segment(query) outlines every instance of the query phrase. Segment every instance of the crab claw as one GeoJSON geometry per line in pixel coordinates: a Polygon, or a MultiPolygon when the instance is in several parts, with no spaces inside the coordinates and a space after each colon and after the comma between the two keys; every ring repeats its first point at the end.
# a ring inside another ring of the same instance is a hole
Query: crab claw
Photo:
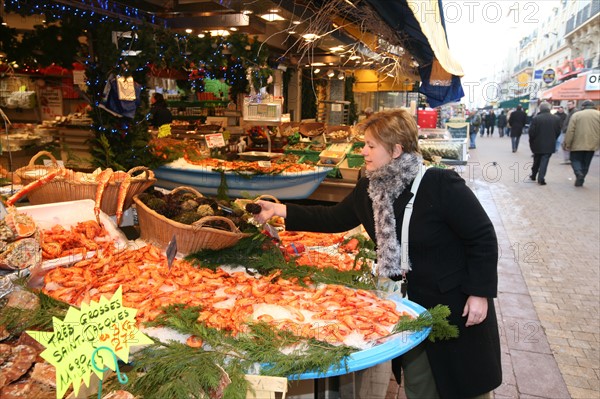
{"type": "Polygon", "coordinates": [[[61,168],[47,174],[45,176],[30,183],[25,186],[20,190],[7,199],[6,204],[8,207],[12,206],[19,200],[31,192],[51,181],[57,177],[64,175],[64,169],[61,168]]]}
{"type": "Polygon", "coordinates": [[[107,168],[100,172],[96,178],[97,183],[98,183],[95,200],[95,204],[94,211],[97,222],[100,223],[100,208],[103,195],[104,191],[110,180],[113,174],[113,170],[111,168],[107,168]]]}

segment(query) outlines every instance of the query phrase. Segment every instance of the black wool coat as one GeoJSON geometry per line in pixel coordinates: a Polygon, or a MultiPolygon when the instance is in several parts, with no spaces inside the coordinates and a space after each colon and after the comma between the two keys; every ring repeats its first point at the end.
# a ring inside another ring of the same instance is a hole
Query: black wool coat
{"type": "MultiPolygon", "coordinates": [[[[415,199],[409,230],[409,253],[412,269],[407,275],[409,299],[428,309],[440,304],[446,305],[451,309],[450,323],[459,327],[459,338],[433,343],[427,340],[423,344],[429,359],[439,393],[442,398],[466,398],[488,392],[499,386],[502,380],[499,335],[493,299],[497,294],[497,272],[498,246],[494,227],[480,203],[461,177],[453,171],[430,167],[424,175],[415,199]],[[472,295],[488,298],[488,315],[484,322],[475,326],[465,327],[466,319],[462,314],[467,298],[472,295]]],[[[370,237],[376,241],[372,202],[367,194],[368,178],[361,178],[351,193],[338,204],[331,206],[303,206],[292,204],[287,205],[286,228],[290,230],[328,232],[343,232],[362,224],[370,237]]],[[[396,216],[397,238],[401,240],[401,229],[405,206],[412,196],[409,186],[394,202],[394,211],[396,216]]]]}
{"type": "Polygon", "coordinates": [[[550,113],[550,111],[541,111],[538,115],[533,118],[529,130],[529,142],[532,153],[537,154],[551,154],[555,152],[556,145],[556,141],[561,132],[561,121],[559,117],[550,113]]]}
{"type": "Polygon", "coordinates": [[[510,115],[508,122],[510,126],[511,131],[510,133],[511,137],[520,137],[522,133],[524,127],[527,121],[527,116],[525,112],[521,110],[514,110],[510,115]]]}

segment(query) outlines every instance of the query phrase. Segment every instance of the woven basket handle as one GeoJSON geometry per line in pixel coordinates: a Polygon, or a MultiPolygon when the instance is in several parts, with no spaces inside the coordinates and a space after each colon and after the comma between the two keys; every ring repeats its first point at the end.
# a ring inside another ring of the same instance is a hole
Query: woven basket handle
{"type": "Polygon", "coordinates": [[[51,160],[54,165],[54,166],[58,167],[58,163],[56,159],[50,152],[46,151],[40,151],[30,159],[28,166],[32,167],[35,165],[35,161],[42,156],[46,156],[51,159],[51,160]]]}
{"type": "Polygon", "coordinates": [[[212,221],[223,221],[227,223],[233,233],[238,233],[239,231],[238,227],[237,227],[233,221],[228,218],[220,216],[205,216],[190,225],[196,229],[203,228],[205,224],[212,221]]]}
{"type": "Polygon", "coordinates": [[[272,200],[273,202],[280,203],[280,201],[275,197],[271,195],[267,194],[264,194],[259,196],[254,200],[272,200]]]}
{"type": "Polygon", "coordinates": [[[134,173],[142,171],[142,173],[145,173],[145,177],[146,179],[150,179],[154,178],[154,173],[151,169],[150,171],[146,166],[139,166],[132,168],[127,172],[132,178],[134,175],[134,173]]]}
{"type": "Polygon", "coordinates": [[[174,194],[180,191],[186,191],[191,192],[199,197],[204,197],[202,194],[195,189],[191,187],[187,186],[179,186],[172,190],[171,190],[170,194],[174,194]]]}

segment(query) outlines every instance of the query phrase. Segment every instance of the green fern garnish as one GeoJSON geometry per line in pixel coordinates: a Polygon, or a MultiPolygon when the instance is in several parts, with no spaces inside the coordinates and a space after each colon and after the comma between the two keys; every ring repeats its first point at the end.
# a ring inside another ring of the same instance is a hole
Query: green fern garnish
{"type": "Polygon", "coordinates": [[[431,331],[428,338],[431,342],[435,342],[437,340],[445,340],[453,338],[457,338],[459,334],[458,327],[453,325],[449,324],[448,319],[451,313],[449,307],[444,305],[436,305],[435,307],[422,313],[416,318],[411,318],[403,315],[393,329],[393,333],[409,331],[419,332],[426,328],[431,327],[431,331]]]}

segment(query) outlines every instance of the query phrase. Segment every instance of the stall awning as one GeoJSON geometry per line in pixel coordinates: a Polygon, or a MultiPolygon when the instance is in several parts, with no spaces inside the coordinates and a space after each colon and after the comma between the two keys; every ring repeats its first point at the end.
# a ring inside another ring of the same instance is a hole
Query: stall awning
{"type": "Polygon", "coordinates": [[[419,91],[427,96],[429,104],[433,107],[460,100],[464,95],[460,79],[464,74],[461,66],[451,54],[449,49],[441,0],[415,0],[411,1],[403,0],[398,1],[380,0],[366,0],[377,12],[384,22],[397,32],[398,36],[403,38],[405,48],[420,63],[419,70],[422,83],[419,91]]]}
{"type": "Polygon", "coordinates": [[[566,81],[543,92],[540,99],[561,101],[562,100],[573,100],[600,99],[600,90],[585,90],[586,78],[587,75],[581,75],[576,78],[571,79],[566,81]]]}
{"type": "Polygon", "coordinates": [[[502,101],[497,105],[499,106],[497,107],[506,109],[515,108],[518,106],[516,105],[521,105],[525,110],[528,109],[530,100],[530,96],[529,94],[514,98],[513,99],[502,101]]]}

